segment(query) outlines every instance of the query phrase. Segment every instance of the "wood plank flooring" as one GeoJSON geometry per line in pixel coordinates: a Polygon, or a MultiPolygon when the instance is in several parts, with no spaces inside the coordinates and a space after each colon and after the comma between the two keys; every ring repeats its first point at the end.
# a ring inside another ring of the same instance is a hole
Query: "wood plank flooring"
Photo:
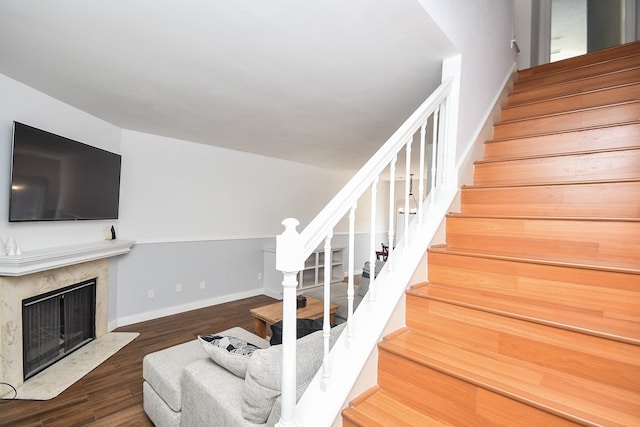
{"type": "Polygon", "coordinates": [[[142,378],[142,359],[146,354],[194,339],[198,334],[213,333],[237,326],[253,331],[253,320],[248,310],[277,301],[267,296],[258,296],[130,325],[115,330],[123,332],[140,332],[139,337],[54,399],[48,401],[0,400],[0,426],[15,426],[26,427],[45,426],[49,427],[98,426],[154,426],[143,411],[142,378]]]}

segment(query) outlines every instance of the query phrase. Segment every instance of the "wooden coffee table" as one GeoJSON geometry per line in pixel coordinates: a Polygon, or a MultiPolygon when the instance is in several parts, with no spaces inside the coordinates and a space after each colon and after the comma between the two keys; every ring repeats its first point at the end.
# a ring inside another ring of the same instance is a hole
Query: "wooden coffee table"
{"type": "MultiPolygon", "coordinates": [[[[267,338],[267,327],[283,319],[282,318],[283,303],[282,301],[249,310],[254,320],[254,333],[263,338],[267,338]]],[[[324,313],[324,305],[323,301],[313,298],[307,297],[306,307],[297,309],[296,314],[297,318],[317,319],[322,317],[324,313]]],[[[335,315],[338,309],[338,304],[330,304],[330,320],[331,324],[335,324],[335,315]]]]}

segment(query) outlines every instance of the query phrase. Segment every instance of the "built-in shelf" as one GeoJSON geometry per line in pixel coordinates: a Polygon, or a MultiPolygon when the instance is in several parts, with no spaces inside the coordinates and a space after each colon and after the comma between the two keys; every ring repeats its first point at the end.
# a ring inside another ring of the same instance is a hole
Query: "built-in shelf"
{"type": "Polygon", "coordinates": [[[130,240],[126,240],[116,239],[63,246],[41,249],[30,251],[25,251],[19,255],[10,255],[0,256],[0,276],[20,276],[42,271],[100,259],[128,253],[135,242],[130,240]]]}
{"type": "MultiPolygon", "coordinates": [[[[320,286],[324,283],[325,259],[325,252],[324,248],[317,248],[305,261],[304,268],[298,273],[298,290],[307,289],[320,286]]],[[[263,286],[268,295],[278,298],[282,298],[282,284],[283,274],[275,269],[275,258],[276,250],[271,248],[264,250],[263,286]]],[[[331,248],[330,279],[330,283],[341,282],[344,278],[344,248],[331,248]]]]}

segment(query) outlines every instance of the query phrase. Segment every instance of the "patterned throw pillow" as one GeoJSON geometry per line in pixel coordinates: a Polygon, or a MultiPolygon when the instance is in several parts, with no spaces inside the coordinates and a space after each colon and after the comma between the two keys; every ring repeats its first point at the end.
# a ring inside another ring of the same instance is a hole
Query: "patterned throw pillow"
{"type": "Polygon", "coordinates": [[[219,365],[237,376],[241,378],[245,377],[250,357],[258,347],[238,338],[230,336],[212,335],[199,335],[198,338],[204,349],[212,360],[219,365]]]}

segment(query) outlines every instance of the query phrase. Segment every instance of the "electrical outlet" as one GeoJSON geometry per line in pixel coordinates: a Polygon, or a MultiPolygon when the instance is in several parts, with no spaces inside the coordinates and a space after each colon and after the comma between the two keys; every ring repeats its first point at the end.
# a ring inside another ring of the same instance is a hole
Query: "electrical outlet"
{"type": "Polygon", "coordinates": [[[258,280],[262,280],[263,276],[263,275],[260,271],[257,275],[258,280]]]}
{"type": "Polygon", "coordinates": [[[177,283],[176,286],[176,292],[182,292],[182,285],[181,283],[177,283]]]}
{"type": "Polygon", "coordinates": [[[147,298],[150,299],[154,298],[155,297],[155,293],[154,289],[149,289],[147,293],[147,298]]]}
{"type": "Polygon", "coordinates": [[[200,289],[204,289],[206,288],[206,284],[205,281],[201,281],[200,284],[200,289]]]}

